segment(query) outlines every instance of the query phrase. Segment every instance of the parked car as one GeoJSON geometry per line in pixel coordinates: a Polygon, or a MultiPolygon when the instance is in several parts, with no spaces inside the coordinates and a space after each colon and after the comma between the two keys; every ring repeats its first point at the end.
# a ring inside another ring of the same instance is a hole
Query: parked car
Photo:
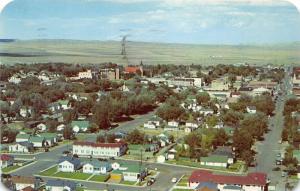
{"type": "Polygon", "coordinates": [[[147,181],[147,186],[151,186],[156,180],[155,178],[151,178],[151,179],[147,181]]]}
{"type": "Polygon", "coordinates": [[[171,181],[172,183],[176,183],[177,182],[177,178],[175,177],[171,179],[171,181]]]}

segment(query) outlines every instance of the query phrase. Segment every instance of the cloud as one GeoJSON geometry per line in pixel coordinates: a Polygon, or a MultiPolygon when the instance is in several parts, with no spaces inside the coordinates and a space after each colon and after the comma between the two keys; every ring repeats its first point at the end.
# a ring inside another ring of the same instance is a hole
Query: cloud
{"type": "Polygon", "coordinates": [[[0,14],[2,12],[5,7],[6,6],[14,0],[1,0],[0,3],[0,14]]]}

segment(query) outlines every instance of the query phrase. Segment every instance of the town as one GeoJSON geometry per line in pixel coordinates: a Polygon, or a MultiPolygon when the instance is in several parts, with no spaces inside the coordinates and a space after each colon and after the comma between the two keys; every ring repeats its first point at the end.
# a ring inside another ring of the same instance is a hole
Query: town
{"type": "Polygon", "coordinates": [[[188,190],[204,191],[205,190],[220,191],[241,190],[246,191],[283,190],[292,189],[297,183],[300,176],[300,133],[299,129],[300,87],[300,68],[287,66],[252,66],[247,64],[203,66],[197,65],[145,65],[142,60],[139,65],[125,66],[112,63],[76,65],[72,64],[54,63],[1,65],[0,75],[1,99],[0,103],[1,115],[1,161],[2,181],[9,189],[22,191],[35,190],[158,190],[165,188],[175,191],[188,190]]]}

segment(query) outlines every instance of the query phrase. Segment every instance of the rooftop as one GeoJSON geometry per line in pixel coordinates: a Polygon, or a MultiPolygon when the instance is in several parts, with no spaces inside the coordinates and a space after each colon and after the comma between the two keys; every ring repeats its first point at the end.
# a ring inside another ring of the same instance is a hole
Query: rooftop
{"type": "Polygon", "coordinates": [[[223,175],[221,175],[214,174],[210,171],[204,170],[195,170],[189,178],[189,182],[213,182],[219,184],[230,184],[245,185],[249,185],[264,186],[267,184],[266,180],[268,176],[264,173],[260,173],[258,172],[254,173],[250,173],[246,176],[223,175]]]}

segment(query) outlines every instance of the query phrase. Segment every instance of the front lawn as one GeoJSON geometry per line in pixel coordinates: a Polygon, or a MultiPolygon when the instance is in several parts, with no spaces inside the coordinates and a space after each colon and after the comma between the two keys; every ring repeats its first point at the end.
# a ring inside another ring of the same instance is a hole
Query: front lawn
{"type": "Polygon", "coordinates": [[[122,181],[121,184],[130,185],[134,185],[138,182],[132,181],[122,181]]]}
{"type": "Polygon", "coordinates": [[[71,172],[58,172],[53,175],[51,176],[56,177],[66,178],[73,179],[84,180],[88,179],[91,175],[92,174],[88,174],[79,172],[69,173],[71,172]]]}
{"type": "Polygon", "coordinates": [[[191,191],[193,189],[173,189],[173,191],[191,191]]]}
{"type": "Polygon", "coordinates": [[[177,184],[177,186],[185,186],[186,187],[188,183],[188,178],[190,178],[186,175],[184,175],[177,184]]]}
{"type": "Polygon", "coordinates": [[[92,181],[101,182],[106,182],[110,177],[110,175],[95,175],[90,179],[88,180],[92,181]]]}
{"type": "Polygon", "coordinates": [[[52,167],[47,170],[40,172],[39,175],[44,176],[51,176],[57,172],[57,166],[53,166],[55,167],[52,167]]]}
{"type": "Polygon", "coordinates": [[[3,173],[8,173],[21,167],[22,166],[16,165],[7,167],[1,169],[3,173]]]}

